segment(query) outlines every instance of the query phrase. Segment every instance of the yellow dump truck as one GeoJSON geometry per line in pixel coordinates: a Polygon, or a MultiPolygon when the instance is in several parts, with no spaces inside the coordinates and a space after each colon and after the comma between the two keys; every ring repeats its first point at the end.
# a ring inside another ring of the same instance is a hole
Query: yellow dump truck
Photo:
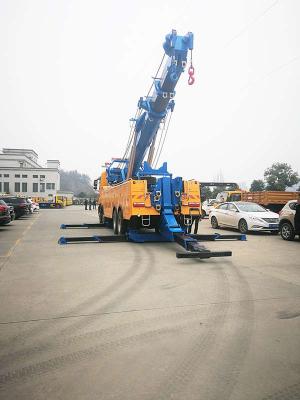
{"type": "Polygon", "coordinates": [[[236,190],[232,191],[224,191],[219,193],[216,198],[216,204],[229,201],[242,201],[253,202],[261,205],[275,212],[279,212],[286,203],[291,200],[297,200],[299,192],[273,191],[252,192],[241,190],[236,190]]]}

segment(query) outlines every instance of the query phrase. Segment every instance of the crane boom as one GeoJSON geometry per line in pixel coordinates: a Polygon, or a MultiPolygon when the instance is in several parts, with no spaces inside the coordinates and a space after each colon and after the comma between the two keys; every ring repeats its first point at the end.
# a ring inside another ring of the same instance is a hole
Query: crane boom
{"type": "Polygon", "coordinates": [[[188,50],[193,50],[193,35],[190,31],[186,36],[178,36],[176,30],[172,30],[170,34],[166,35],[163,46],[167,59],[161,77],[154,77],[154,88],[152,94],[144,98],[142,96],[138,103],[138,109],[144,110],[140,117],[136,120],[133,145],[132,145],[128,167],[127,178],[136,177],[144,159],[146,154],[150,147],[155,137],[161,122],[166,116],[169,111],[173,111],[175,103],[174,100],[175,92],[175,88],[180,77],[186,66],[187,60],[187,56],[188,50]]]}

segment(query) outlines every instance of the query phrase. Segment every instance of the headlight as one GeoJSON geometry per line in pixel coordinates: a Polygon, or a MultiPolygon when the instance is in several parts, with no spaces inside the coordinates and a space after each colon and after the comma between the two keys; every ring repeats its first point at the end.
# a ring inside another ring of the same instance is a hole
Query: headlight
{"type": "Polygon", "coordinates": [[[266,222],[260,218],[256,217],[250,216],[250,219],[255,221],[264,222],[266,222]]]}

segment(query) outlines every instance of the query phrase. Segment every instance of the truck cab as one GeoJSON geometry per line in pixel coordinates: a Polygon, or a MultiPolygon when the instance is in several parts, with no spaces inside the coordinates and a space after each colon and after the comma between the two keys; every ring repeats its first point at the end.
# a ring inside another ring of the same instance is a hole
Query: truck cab
{"type": "Polygon", "coordinates": [[[218,194],[216,198],[216,203],[221,203],[231,201],[241,201],[242,191],[243,190],[236,190],[232,191],[223,191],[218,194]]]}

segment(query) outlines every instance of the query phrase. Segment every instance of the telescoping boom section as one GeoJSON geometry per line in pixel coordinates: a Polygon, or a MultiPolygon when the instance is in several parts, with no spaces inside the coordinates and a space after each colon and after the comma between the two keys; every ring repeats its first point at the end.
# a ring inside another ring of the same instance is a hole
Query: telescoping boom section
{"type": "MultiPolygon", "coordinates": [[[[147,96],[139,98],[136,115],[132,120],[132,128],[124,156],[113,160],[105,165],[105,169],[96,183],[99,193],[98,203],[99,227],[105,227],[110,226],[113,230],[114,238],[101,236],[84,237],[83,241],[103,243],[128,240],[136,242],[159,242],[174,241],[183,246],[186,252],[177,254],[178,257],[192,257],[207,258],[217,256],[229,256],[232,252],[211,252],[198,244],[199,240],[246,239],[240,235],[233,235],[229,238],[219,235],[198,235],[197,230],[201,215],[201,203],[199,182],[195,180],[184,180],[180,177],[173,177],[168,170],[166,161],[159,168],[157,165],[175,104],[175,88],[188,63],[188,53],[193,51],[193,35],[190,31],[186,36],[179,36],[174,30],[166,36],[163,45],[164,55],[147,96]],[[190,233],[194,224],[194,234],[190,233]]],[[[194,69],[191,56],[189,70],[189,84],[194,84],[194,69]]],[[[60,243],[78,242],[80,238],[70,238],[62,237],[60,243]]],[[[69,225],[62,225],[62,228],[73,227],[69,225]]]]}

